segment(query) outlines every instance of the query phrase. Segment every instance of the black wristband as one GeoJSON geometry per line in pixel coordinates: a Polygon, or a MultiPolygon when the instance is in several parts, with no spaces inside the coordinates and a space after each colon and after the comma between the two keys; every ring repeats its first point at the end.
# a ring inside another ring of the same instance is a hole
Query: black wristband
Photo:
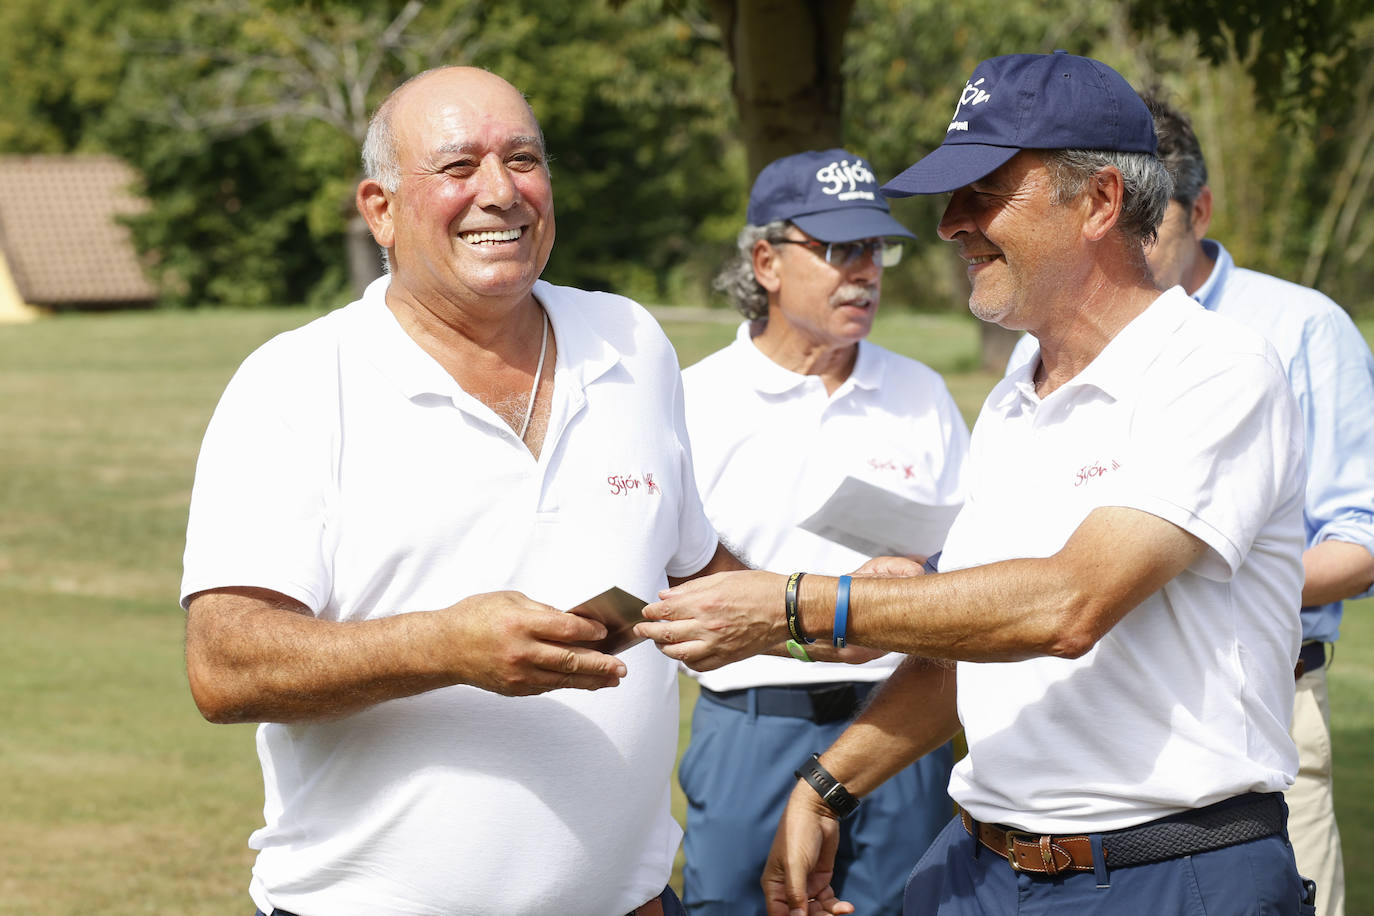
{"type": "Polygon", "coordinates": [[[787,627],[790,637],[799,644],[812,644],[816,640],[805,637],[801,629],[799,618],[799,584],[805,573],[798,572],[791,574],[788,580],[785,593],[785,614],[787,627]]]}
{"type": "Polygon", "coordinates": [[[854,796],[819,763],[818,755],[813,754],[793,775],[804,780],[817,792],[828,807],[841,819],[847,818],[860,806],[860,800],[854,796]]]}

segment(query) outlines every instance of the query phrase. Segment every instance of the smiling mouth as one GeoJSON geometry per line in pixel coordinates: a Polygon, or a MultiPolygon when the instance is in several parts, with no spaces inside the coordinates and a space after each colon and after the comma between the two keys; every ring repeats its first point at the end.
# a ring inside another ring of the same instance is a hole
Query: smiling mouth
{"type": "Polygon", "coordinates": [[[459,233],[459,238],[465,243],[475,245],[491,245],[518,240],[522,235],[523,231],[520,227],[502,230],[488,230],[459,233]]]}
{"type": "Polygon", "coordinates": [[[967,262],[970,266],[974,266],[992,261],[997,259],[998,255],[983,255],[968,258],[967,262]]]}

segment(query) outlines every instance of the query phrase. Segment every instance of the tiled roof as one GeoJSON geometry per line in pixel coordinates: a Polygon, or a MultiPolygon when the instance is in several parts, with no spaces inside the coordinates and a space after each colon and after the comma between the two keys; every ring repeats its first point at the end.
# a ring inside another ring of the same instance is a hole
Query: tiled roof
{"type": "Polygon", "coordinates": [[[131,167],[114,157],[93,155],[0,156],[0,248],[23,298],[31,304],[50,306],[104,305],[146,302],[156,297],[156,289],[143,273],[128,230],[115,217],[145,211],[147,202],[133,196],[128,189],[136,176],[131,167]]]}

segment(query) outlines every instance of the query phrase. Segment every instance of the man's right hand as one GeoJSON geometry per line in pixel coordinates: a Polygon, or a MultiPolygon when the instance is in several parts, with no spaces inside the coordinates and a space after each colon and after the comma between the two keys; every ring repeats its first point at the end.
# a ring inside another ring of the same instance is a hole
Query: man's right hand
{"type": "Polygon", "coordinates": [[[339,622],[315,617],[302,602],[262,588],[229,587],[202,592],[191,599],[187,614],[186,659],[192,694],[203,715],[212,722],[298,722],[340,717],[382,702],[460,683],[510,696],[537,694],[560,688],[593,689],[616,686],[627,671],[621,659],[576,644],[605,637],[603,624],[537,603],[518,592],[479,593],[440,610],[396,613],[362,621],[339,622]]]}
{"type": "Polygon", "coordinates": [[[781,818],[761,880],[768,916],[819,916],[823,914],[850,914],[855,911],[853,905],[837,898],[831,883],[840,831],[838,820],[809,784],[798,781],[781,818]]]}
{"type": "Polygon", "coordinates": [[[621,659],[577,644],[597,641],[608,634],[601,623],[533,601],[518,591],[502,591],[471,596],[437,613],[449,618],[443,650],[461,661],[458,667],[462,683],[507,696],[537,695],[555,689],[597,689],[617,686],[628,670],[621,659]]]}

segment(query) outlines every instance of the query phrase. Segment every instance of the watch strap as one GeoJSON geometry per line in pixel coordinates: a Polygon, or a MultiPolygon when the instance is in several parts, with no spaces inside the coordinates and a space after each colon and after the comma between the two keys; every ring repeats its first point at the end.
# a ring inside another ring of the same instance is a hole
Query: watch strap
{"type": "Polygon", "coordinates": [[[860,806],[860,800],[850,793],[845,786],[832,776],[820,763],[817,754],[813,754],[793,775],[807,782],[817,792],[828,807],[841,819],[848,817],[860,806]]]}

